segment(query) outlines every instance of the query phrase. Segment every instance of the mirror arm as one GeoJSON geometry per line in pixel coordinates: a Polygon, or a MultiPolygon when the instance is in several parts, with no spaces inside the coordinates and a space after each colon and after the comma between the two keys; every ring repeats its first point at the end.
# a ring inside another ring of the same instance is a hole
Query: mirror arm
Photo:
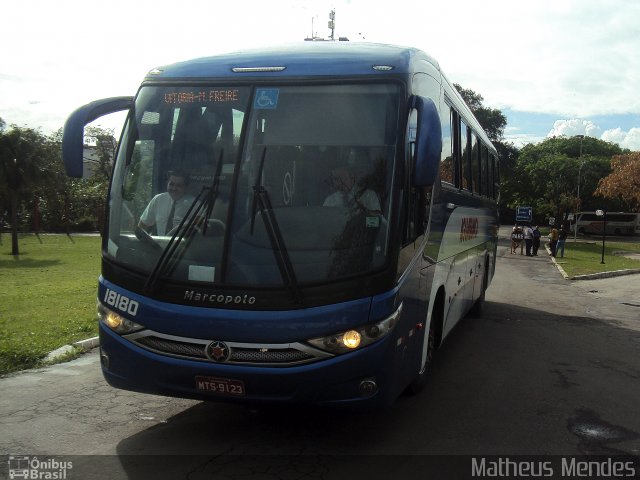
{"type": "Polygon", "coordinates": [[[102,116],[121,111],[130,109],[133,104],[133,97],[128,96],[126,97],[113,97],[95,101],[77,109],[71,114],[65,123],[62,142],[62,155],[67,175],[76,178],[81,178],[83,173],[84,126],[102,116]]]}
{"type": "Polygon", "coordinates": [[[431,185],[435,182],[439,168],[441,149],[442,151],[442,132],[438,110],[433,100],[420,96],[415,95],[412,100],[412,107],[417,109],[418,113],[418,121],[416,135],[414,182],[416,186],[424,186],[431,185]]]}

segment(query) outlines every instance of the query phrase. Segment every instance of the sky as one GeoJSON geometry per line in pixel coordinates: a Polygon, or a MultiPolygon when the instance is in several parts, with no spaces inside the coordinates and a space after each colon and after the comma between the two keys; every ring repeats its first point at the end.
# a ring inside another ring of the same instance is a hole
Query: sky
{"type": "MultiPolygon", "coordinates": [[[[518,146],[541,141],[550,136],[585,134],[640,152],[640,1],[632,0],[398,0],[243,0],[223,1],[179,0],[7,0],[3,1],[2,44],[0,51],[0,117],[7,123],[41,129],[45,133],[57,131],[75,108],[99,98],[134,94],[147,71],[160,65],[247,48],[298,42],[313,34],[327,38],[330,32],[327,26],[329,11],[336,9],[336,36],[346,36],[351,40],[418,47],[434,57],[450,80],[483,96],[486,107],[499,109],[507,116],[506,139],[518,146]]],[[[120,133],[124,116],[120,114],[102,118],[96,123],[120,133]]]]}

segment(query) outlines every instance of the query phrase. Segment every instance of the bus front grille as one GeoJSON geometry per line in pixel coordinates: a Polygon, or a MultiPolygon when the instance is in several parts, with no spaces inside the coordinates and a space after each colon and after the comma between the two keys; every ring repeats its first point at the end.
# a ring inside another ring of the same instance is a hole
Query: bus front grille
{"type": "Polygon", "coordinates": [[[146,330],[123,336],[144,349],[163,355],[215,363],[260,366],[274,366],[279,367],[292,366],[316,361],[333,356],[300,343],[286,344],[271,344],[267,345],[227,342],[223,343],[228,349],[228,356],[223,360],[215,360],[206,354],[207,348],[211,341],[172,336],[146,330]]]}
{"type": "Polygon", "coordinates": [[[160,353],[164,353],[177,356],[206,359],[205,350],[205,345],[199,344],[192,344],[184,342],[174,341],[151,336],[139,338],[135,343],[150,350],[160,353]]]}

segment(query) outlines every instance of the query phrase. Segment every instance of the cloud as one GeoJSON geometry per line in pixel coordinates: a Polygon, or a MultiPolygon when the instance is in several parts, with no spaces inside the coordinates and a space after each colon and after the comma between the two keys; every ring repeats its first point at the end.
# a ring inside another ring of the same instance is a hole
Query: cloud
{"type": "Polygon", "coordinates": [[[601,130],[596,124],[588,120],[570,119],[568,120],[559,120],[555,121],[553,127],[546,137],[562,136],[571,137],[577,135],[584,135],[598,138],[601,130]]]}
{"type": "Polygon", "coordinates": [[[504,140],[509,143],[513,143],[517,148],[521,148],[528,144],[536,144],[541,142],[545,140],[544,135],[540,135],[535,133],[527,133],[523,132],[520,128],[512,127],[506,127],[504,135],[504,140]]]}
{"type": "Polygon", "coordinates": [[[550,132],[548,133],[547,138],[559,136],[571,137],[577,135],[584,135],[600,139],[609,142],[617,144],[623,148],[627,148],[633,151],[640,151],[640,128],[633,127],[626,131],[619,127],[612,129],[608,129],[601,133],[601,128],[593,122],[588,120],[574,119],[568,119],[566,120],[556,120],[550,132]]]}
{"type": "Polygon", "coordinates": [[[601,139],[610,142],[619,144],[622,148],[627,148],[633,151],[640,151],[640,128],[632,128],[628,131],[624,131],[618,127],[618,128],[607,130],[602,134],[601,139]]]}
{"type": "MultiPolygon", "coordinates": [[[[634,115],[640,112],[640,96],[636,94],[640,79],[640,1],[612,0],[515,1],[511,0],[436,2],[397,0],[393,3],[364,0],[273,0],[267,9],[259,0],[234,0],[234,12],[229,13],[212,28],[194,28],[195,18],[206,24],[218,18],[221,10],[207,0],[183,0],[178,7],[170,0],[67,0],[58,3],[47,0],[29,0],[5,3],[4,16],[13,20],[3,25],[4,38],[16,39],[9,48],[0,49],[0,116],[9,123],[28,124],[56,130],[75,108],[96,98],[134,94],[145,73],[155,66],[252,47],[299,41],[313,33],[326,37],[329,10],[336,8],[336,35],[357,39],[418,47],[436,58],[449,79],[483,95],[487,107],[550,115],[551,119],[542,129],[521,130],[520,143],[546,134],[554,118],[590,118],[614,115],[634,115]],[[413,18],[445,19],[429,23],[429,29],[406,28],[406,14],[409,10],[413,18]],[[451,35],[452,21],[463,35],[451,35]],[[140,24],[136,34],[131,36],[131,22],[140,24]],[[101,22],[86,21],[86,11],[101,22]],[[130,21],[122,21],[123,11],[130,21]]],[[[620,126],[624,131],[640,126],[634,118],[633,123],[601,123],[603,130],[620,126]]],[[[591,134],[584,129],[576,133],[591,134]]]]}

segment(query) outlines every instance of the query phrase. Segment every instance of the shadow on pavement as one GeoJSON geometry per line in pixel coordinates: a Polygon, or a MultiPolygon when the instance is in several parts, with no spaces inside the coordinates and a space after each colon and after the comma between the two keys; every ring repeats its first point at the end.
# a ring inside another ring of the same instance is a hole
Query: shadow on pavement
{"type": "Polygon", "coordinates": [[[551,314],[534,309],[487,301],[485,316],[480,319],[466,318],[456,329],[440,349],[432,366],[428,385],[420,395],[401,397],[391,409],[379,412],[356,413],[307,408],[278,407],[253,410],[239,406],[203,402],[160,424],[122,440],[117,447],[121,466],[130,478],[177,478],[189,474],[189,478],[228,478],[242,473],[249,478],[281,478],[275,472],[308,471],[309,475],[325,478],[342,478],[369,471],[378,479],[377,474],[397,472],[405,455],[590,454],[630,453],[639,448],[640,415],[636,402],[640,395],[640,366],[636,359],[640,341],[640,333],[607,325],[589,318],[551,314]],[[587,416],[589,421],[611,426],[625,425],[625,436],[584,438],[580,425],[587,416]],[[376,461],[366,461],[383,455],[392,471],[376,461]],[[152,455],[169,456],[164,461],[152,455]]]}

